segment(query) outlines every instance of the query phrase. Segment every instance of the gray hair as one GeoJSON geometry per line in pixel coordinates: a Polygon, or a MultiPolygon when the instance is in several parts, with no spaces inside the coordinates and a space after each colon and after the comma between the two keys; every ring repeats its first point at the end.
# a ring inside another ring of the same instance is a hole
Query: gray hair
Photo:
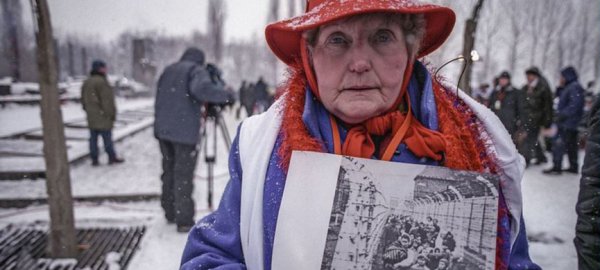
{"type": "MultiPolygon", "coordinates": [[[[359,20],[370,20],[383,17],[385,24],[395,23],[399,25],[403,32],[408,52],[410,57],[416,57],[420,49],[421,42],[425,34],[426,26],[426,22],[423,14],[405,14],[386,12],[379,12],[377,13],[370,13],[362,14],[343,19],[340,21],[347,22],[351,22],[359,20]]],[[[305,31],[303,36],[307,43],[310,52],[313,49],[319,36],[321,27],[305,31]]]]}

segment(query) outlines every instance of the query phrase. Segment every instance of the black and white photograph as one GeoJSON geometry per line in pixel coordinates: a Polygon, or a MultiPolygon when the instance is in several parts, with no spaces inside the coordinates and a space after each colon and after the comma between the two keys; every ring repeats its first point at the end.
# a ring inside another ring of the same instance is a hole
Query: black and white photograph
{"type": "MultiPolygon", "coordinates": [[[[344,156],[341,163],[321,269],[366,269],[381,270],[404,269],[418,270],[475,269],[494,269],[498,200],[498,180],[495,176],[431,166],[416,166],[420,172],[414,177],[404,177],[381,167],[378,162],[344,156]]],[[[398,163],[396,170],[401,171],[405,168],[398,163]]]]}

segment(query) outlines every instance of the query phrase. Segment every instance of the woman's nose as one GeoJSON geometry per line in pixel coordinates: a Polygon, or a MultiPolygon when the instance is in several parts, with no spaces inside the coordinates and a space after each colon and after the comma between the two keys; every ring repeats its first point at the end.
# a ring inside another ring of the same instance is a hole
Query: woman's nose
{"type": "Polygon", "coordinates": [[[360,45],[353,48],[352,49],[350,56],[351,57],[351,61],[349,65],[349,68],[351,72],[362,73],[370,71],[371,67],[371,64],[369,59],[368,54],[365,50],[367,49],[366,46],[360,46],[360,45]]]}

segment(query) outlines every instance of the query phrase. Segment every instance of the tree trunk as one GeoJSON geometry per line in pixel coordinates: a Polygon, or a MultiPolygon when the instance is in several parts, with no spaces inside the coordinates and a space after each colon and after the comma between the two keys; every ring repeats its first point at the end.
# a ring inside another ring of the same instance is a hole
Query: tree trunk
{"type": "Polygon", "coordinates": [[[81,70],[83,75],[87,74],[88,70],[88,65],[87,52],[85,47],[82,47],[81,50],[81,70]]]}
{"type": "Polygon", "coordinates": [[[73,43],[69,41],[67,44],[68,54],[68,69],[69,75],[72,79],[75,75],[75,71],[74,54],[74,47],[73,43]]]}
{"type": "Polygon", "coordinates": [[[43,150],[46,168],[46,181],[50,214],[50,232],[48,240],[48,252],[52,258],[74,258],[77,252],[76,245],[72,199],[69,170],[64,132],[64,126],[61,113],[58,94],[56,62],[53,36],[49,11],[46,0],[32,0],[31,3],[34,10],[37,23],[37,30],[36,34],[40,92],[41,96],[41,113],[43,132],[43,150]]]}
{"type": "Polygon", "coordinates": [[[464,61],[463,63],[464,73],[459,83],[459,87],[468,94],[471,95],[471,89],[470,82],[471,84],[472,63],[471,52],[473,51],[475,40],[475,36],[477,29],[477,23],[479,15],[479,11],[481,10],[483,4],[483,0],[478,0],[478,1],[473,9],[472,17],[466,21],[464,36],[463,53],[464,61]]]}
{"type": "Polygon", "coordinates": [[[471,95],[471,84],[472,63],[471,52],[474,46],[475,37],[474,37],[477,25],[476,21],[469,19],[466,23],[464,35],[464,39],[463,54],[464,60],[463,65],[464,73],[460,80],[459,87],[468,94],[471,95]]]}
{"type": "Polygon", "coordinates": [[[8,0],[1,0],[2,14],[2,21],[4,25],[5,36],[8,47],[6,50],[7,53],[6,58],[9,62],[10,74],[14,81],[21,81],[20,66],[20,52],[18,30],[21,23],[21,8],[20,1],[8,0]]]}
{"type": "MultiPolygon", "coordinates": [[[[580,11],[583,12],[582,16],[583,28],[581,31],[581,38],[579,44],[579,52],[577,66],[578,64],[578,70],[582,75],[585,67],[584,62],[588,40],[588,20],[589,14],[588,10],[585,9],[586,6],[584,4],[584,8],[580,11]]],[[[600,60],[596,59],[596,62],[600,60]]]]}
{"type": "Polygon", "coordinates": [[[212,51],[214,55],[217,66],[221,64],[223,53],[223,34],[225,15],[225,5],[224,0],[210,0],[209,5],[210,37],[213,43],[212,46],[212,51]]]}
{"type": "Polygon", "coordinates": [[[295,16],[296,14],[296,0],[288,0],[288,17],[291,18],[295,16]]]}
{"type": "MultiPolygon", "coordinates": [[[[270,0],[268,18],[268,23],[274,22],[278,20],[279,18],[279,10],[280,6],[279,4],[279,0],[270,0]]],[[[276,85],[278,76],[278,61],[275,55],[270,53],[269,60],[272,70],[271,79],[270,81],[271,85],[276,85]]]]}

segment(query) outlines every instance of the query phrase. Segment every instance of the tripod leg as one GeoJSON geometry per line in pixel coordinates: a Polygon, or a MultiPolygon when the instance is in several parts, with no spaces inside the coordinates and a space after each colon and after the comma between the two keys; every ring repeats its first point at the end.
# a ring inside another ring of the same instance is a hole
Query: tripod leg
{"type": "Polygon", "coordinates": [[[208,183],[208,205],[209,211],[213,211],[213,203],[212,205],[213,197],[213,164],[212,162],[207,164],[208,166],[208,179],[207,177],[208,183]]]}
{"type": "Polygon", "coordinates": [[[218,119],[218,123],[220,127],[221,131],[222,134],[225,141],[225,144],[229,153],[230,150],[231,148],[231,138],[228,131],[227,127],[222,117],[219,117],[218,119]]]}
{"type": "Polygon", "coordinates": [[[206,119],[202,122],[202,124],[200,128],[200,135],[198,141],[199,148],[198,149],[198,153],[201,153],[203,145],[206,143],[206,132],[207,128],[206,126],[208,122],[206,119]]]}
{"type": "Polygon", "coordinates": [[[212,200],[213,202],[213,194],[214,178],[213,167],[216,161],[216,154],[217,146],[216,144],[217,140],[216,136],[217,128],[217,119],[213,117],[211,123],[212,133],[210,134],[211,138],[205,138],[205,160],[207,164],[208,174],[207,178],[208,184],[208,195],[207,197],[209,210],[212,211],[213,207],[212,200]],[[209,144],[208,146],[209,140],[212,144],[209,151],[209,144]]]}

